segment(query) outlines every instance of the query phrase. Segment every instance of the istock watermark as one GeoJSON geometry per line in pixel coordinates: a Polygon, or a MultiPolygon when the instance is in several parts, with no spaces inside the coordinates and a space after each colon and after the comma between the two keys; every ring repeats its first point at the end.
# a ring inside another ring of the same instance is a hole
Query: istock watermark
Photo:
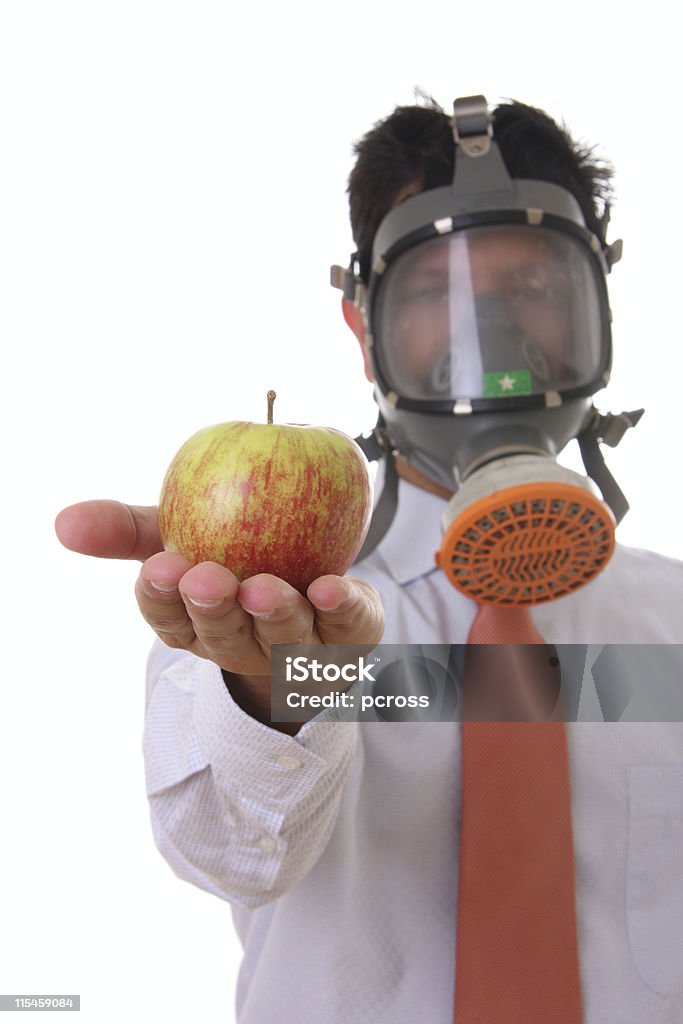
{"type": "Polygon", "coordinates": [[[416,722],[454,722],[466,717],[478,720],[527,720],[507,710],[518,706],[510,696],[520,681],[520,664],[523,682],[536,682],[548,689],[548,717],[570,721],[614,722],[619,721],[683,721],[683,645],[528,645],[482,645],[474,648],[463,645],[403,645],[381,644],[374,648],[351,645],[296,645],[273,646],[271,717],[273,723],[307,722],[313,718],[337,721],[416,722]],[[477,702],[472,701],[473,686],[477,702]]]}
{"type": "Polygon", "coordinates": [[[421,649],[383,645],[370,651],[350,645],[338,645],[332,648],[321,645],[281,645],[273,649],[272,721],[277,722],[306,721],[325,710],[336,714],[327,716],[347,720],[415,721],[452,719],[456,710],[457,686],[448,666],[449,648],[444,648],[445,664],[424,655],[421,649]]]}
{"type": "Polygon", "coordinates": [[[303,683],[311,681],[318,682],[344,682],[348,683],[369,681],[374,683],[375,677],[372,672],[374,665],[366,664],[364,657],[360,656],[355,663],[345,663],[340,665],[334,662],[320,661],[316,659],[310,659],[303,654],[296,657],[285,656],[285,678],[287,682],[303,683]]]}

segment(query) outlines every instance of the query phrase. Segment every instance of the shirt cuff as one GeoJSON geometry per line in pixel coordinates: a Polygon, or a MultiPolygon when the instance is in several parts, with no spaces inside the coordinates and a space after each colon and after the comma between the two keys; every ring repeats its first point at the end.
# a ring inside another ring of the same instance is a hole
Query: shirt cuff
{"type": "Polygon", "coordinates": [[[225,684],[220,669],[211,662],[194,660],[193,670],[198,675],[194,701],[193,718],[199,747],[211,768],[218,787],[234,789],[237,782],[241,791],[257,804],[268,804],[273,811],[289,808],[305,799],[316,784],[327,775],[328,784],[350,764],[356,741],[357,723],[327,719],[324,713],[304,725],[294,738],[250,717],[234,701],[225,684]]]}

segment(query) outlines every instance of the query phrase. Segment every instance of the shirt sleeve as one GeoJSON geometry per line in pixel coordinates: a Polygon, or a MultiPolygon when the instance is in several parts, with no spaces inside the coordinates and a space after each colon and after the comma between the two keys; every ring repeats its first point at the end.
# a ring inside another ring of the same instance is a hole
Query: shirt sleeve
{"type": "Polygon", "coordinates": [[[149,658],[147,684],[148,695],[144,739],[146,778],[154,838],[161,852],[177,875],[231,902],[253,909],[282,895],[308,872],[324,849],[333,830],[344,784],[349,772],[357,740],[357,723],[337,720],[327,713],[305,724],[294,738],[251,719],[231,698],[217,665],[184,652],[173,651],[157,642],[149,658]]]}

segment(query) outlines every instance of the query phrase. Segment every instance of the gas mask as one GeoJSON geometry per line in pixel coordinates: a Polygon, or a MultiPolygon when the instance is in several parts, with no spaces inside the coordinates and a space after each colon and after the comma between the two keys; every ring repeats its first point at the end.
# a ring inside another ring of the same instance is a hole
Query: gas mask
{"type": "Polygon", "coordinates": [[[397,483],[394,456],[399,453],[431,479],[455,492],[443,516],[443,542],[435,559],[452,584],[479,603],[531,606],[569,594],[595,577],[608,562],[614,547],[614,529],[629,507],[600,455],[599,444],[615,445],[643,411],[602,416],[594,408],[591,396],[608,384],[611,364],[611,337],[606,275],[621,255],[621,242],[606,247],[587,229],[577,200],[562,187],[542,181],[511,179],[498,149],[484,96],[455,100],[453,126],[456,159],[453,185],[417,194],[389,211],[374,238],[371,270],[367,291],[359,279],[354,257],[348,270],[334,267],[332,281],[361,309],[376,382],[375,395],[381,417],[372,437],[358,439],[370,458],[387,458],[386,482],[361,558],[370,552],[390,525],[396,508],[397,483]],[[587,477],[558,465],[556,457],[572,438],[578,440],[587,477]]]}

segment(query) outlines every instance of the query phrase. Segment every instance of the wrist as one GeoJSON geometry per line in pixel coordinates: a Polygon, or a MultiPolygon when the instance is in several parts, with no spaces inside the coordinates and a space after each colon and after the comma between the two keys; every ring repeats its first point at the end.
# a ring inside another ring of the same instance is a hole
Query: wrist
{"type": "Polygon", "coordinates": [[[221,668],[221,672],[224,683],[234,702],[250,717],[275,730],[294,736],[299,730],[303,723],[281,722],[273,722],[271,718],[271,677],[238,675],[221,668]]]}

